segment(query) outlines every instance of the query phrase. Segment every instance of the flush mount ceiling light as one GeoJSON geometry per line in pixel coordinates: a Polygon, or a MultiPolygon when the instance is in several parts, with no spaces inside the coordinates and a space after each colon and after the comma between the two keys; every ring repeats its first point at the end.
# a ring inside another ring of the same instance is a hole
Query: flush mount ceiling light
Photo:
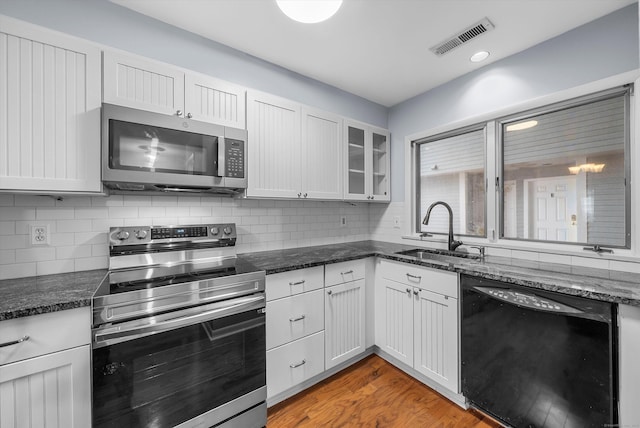
{"type": "Polygon", "coordinates": [[[324,21],[328,19],[336,13],[342,4],[342,0],[276,0],[278,6],[282,11],[286,15],[293,20],[304,23],[316,23],[324,21]]]}
{"type": "Polygon", "coordinates": [[[602,171],[605,166],[605,164],[597,164],[589,163],[587,164],[583,164],[575,166],[569,168],[570,173],[575,175],[581,172],[599,173],[602,172],[602,171]]]}
{"type": "Polygon", "coordinates": [[[515,131],[528,129],[536,126],[539,123],[535,120],[528,120],[530,121],[521,122],[508,125],[507,124],[506,130],[507,132],[511,131],[515,131]]]}
{"type": "Polygon", "coordinates": [[[475,63],[483,61],[489,57],[490,53],[486,51],[480,51],[470,56],[470,61],[475,63]]]}

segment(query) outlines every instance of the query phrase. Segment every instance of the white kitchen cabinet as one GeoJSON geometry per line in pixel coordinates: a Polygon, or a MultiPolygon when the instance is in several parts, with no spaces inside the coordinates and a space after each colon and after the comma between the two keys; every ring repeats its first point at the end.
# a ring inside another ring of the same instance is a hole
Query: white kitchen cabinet
{"type": "Polygon", "coordinates": [[[249,170],[247,196],[276,198],[305,199],[341,200],[343,196],[341,171],[342,159],[341,144],[342,120],[339,116],[301,105],[286,99],[255,91],[247,91],[247,126],[250,148],[248,152],[248,166],[249,170]]]}
{"type": "Polygon", "coordinates": [[[365,337],[365,301],[366,301],[364,260],[353,261],[335,264],[325,266],[325,285],[336,284],[325,288],[325,365],[327,370],[364,352],[366,348],[365,337]]]}
{"type": "Polygon", "coordinates": [[[187,72],[174,66],[142,57],[111,51],[105,51],[103,56],[104,102],[149,111],[245,129],[245,109],[244,88],[209,76],[193,72],[187,72]]]}
{"type": "Polygon", "coordinates": [[[441,385],[454,393],[459,393],[459,344],[458,291],[457,274],[384,260],[380,260],[377,267],[376,300],[376,344],[386,353],[441,385]]]}
{"type": "Polygon", "coordinates": [[[0,322],[0,342],[4,344],[25,337],[29,337],[25,341],[0,348],[0,427],[5,428],[33,428],[47,426],[62,428],[83,428],[91,426],[90,349],[90,312],[88,307],[69,310],[0,322]]]}
{"type": "Polygon", "coordinates": [[[100,116],[101,94],[100,50],[97,46],[73,37],[0,15],[0,109],[0,190],[51,193],[84,193],[101,192],[100,169],[100,116]]]}
{"type": "Polygon", "coordinates": [[[344,148],[346,164],[345,173],[345,188],[344,192],[346,200],[385,202],[390,202],[390,136],[389,131],[359,122],[345,120],[345,141],[344,148]]]}
{"type": "Polygon", "coordinates": [[[316,290],[314,291],[300,294],[285,298],[269,301],[266,304],[267,317],[266,324],[266,348],[270,349],[323,330],[325,322],[322,300],[322,290],[316,290]]]}

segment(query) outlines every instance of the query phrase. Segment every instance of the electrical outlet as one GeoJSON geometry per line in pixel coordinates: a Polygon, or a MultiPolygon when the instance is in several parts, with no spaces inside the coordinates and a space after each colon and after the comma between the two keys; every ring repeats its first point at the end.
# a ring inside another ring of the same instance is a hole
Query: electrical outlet
{"type": "Polygon", "coordinates": [[[400,217],[398,216],[394,216],[393,219],[393,227],[396,228],[400,228],[400,217]]]}
{"type": "Polygon", "coordinates": [[[347,220],[346,216],[341,216],[340,219],[340,227],[346,227],[347,225],[347,220]]]}
{"type": "Polygon", "coordinates": [[[39,225],[31,225],[31,245],[49,245],[50,241],[49,224],[41,224],[39,225]]]}

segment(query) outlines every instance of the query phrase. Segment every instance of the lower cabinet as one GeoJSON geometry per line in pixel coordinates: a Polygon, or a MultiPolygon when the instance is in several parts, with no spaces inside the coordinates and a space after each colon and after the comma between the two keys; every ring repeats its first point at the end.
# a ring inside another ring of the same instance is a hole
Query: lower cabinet
{"type": "Polygon", "coordinates": [[[267,351],[267,397],[271,398],[282,392],[315,376],[323,372],[325,368],[324,361],[324,330],[314,334],[267,351]]]}
{"type": "Polygon", "coordinates": [[[9,320],[0,322],[0,343],[5,345],[0,350],[0,428],[34,428],[38,427],[67,428],[85,428],[91,426],[90,345],[90,311],[87,307],[9,320]],[[20,338],[25,340],[16,343],[20,338]]]}
{"type": "Polygon", "coordinates": [[[376,344],[386,353],[438,383],[454,393],[459,393],[459,352],[458,291],[457,274],[449,272],[417,267],[412,265],[381,260],[377,264],[376,283],[376,344]]]}

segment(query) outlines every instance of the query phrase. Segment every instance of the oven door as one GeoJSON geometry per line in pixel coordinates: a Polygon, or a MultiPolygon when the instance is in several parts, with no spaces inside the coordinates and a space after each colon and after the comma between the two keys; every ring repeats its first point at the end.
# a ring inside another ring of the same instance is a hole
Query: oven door
{"type": "Polygon", "coordinates": [[[266,362],[264,295],[260,294],[178,311],[156,316],[93,329],[93,427],[138,427],[213,426],[236,415],[245,427],[261,427],[266,425],[266,362]]]}

